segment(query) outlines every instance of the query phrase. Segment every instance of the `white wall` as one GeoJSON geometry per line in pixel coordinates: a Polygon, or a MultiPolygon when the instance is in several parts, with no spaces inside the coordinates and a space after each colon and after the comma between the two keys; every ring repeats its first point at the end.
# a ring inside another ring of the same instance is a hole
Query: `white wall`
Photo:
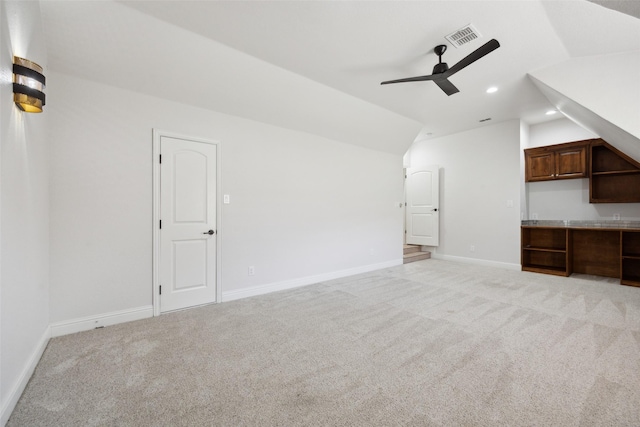
{"type": "MultiPolygon", "coordinates": [[[[528,203],[528,219],[532,218],[532,214],[537,214],[538,219],[551,220],[596,220],[600,219],[613,220],[613,213],[620,213],[623,220],[640,220],[640,205],[636,203],[617,203],[595,204],[589,203],[589,178],[567,180],[532,182],[526,184],[526,188],[528,203]]],[[[528,146],[522,148],[536,147],[599,137],[565,118],[552,121],[530,126],[530,138],[528,146]]]]}
{"type": "Polygon", "coordinates": [[[51,319],[54,323],[151,305],[152,275],[152,150],[151,129],[155,128],[222,141],[222,193],[230,195],[231,204],[222,206],[221,251],[223,296],[260,286],[283,283],[355,269],[402,262],[402,211],[396,204],[402,200],[402,157],[168,101],[54,72],[49,81],[51,153],[51,319]],[[248,265],[255,266],[256,276],[247,276],[248,265]]]}
{"type": "Polygon", "coordinates": [[[440,245],[435,250],[437,256],[453,259],[462,258],[468,261],[486,261],[498,264],[502,263],[512,267],[519,264],[520,224],[520,121],[513,120],[443,137],[414,143],[411,148],[410,161],[412,167],[422,164],[438,164],[441,168],[440,195],[440,245]],[[513,207],[507,207],[507,201],[513,201],[513,207]],[[475,246],[475,251],[470,251],[470,245],[475,246]]]}
{"type": "Polygon", "coordinates": [[[1,77],[0,90],[0,288],[0,399],[2,411],[0,425],[6,422],[46,344],[49,334],[49,279],[48,246],[49,234],[48,217],[49,213],[48,170],[48,139],[46,134],[47,114],[28,114],[20,112],[12,101],[12,55],[28,58],[42,65],[47,73],[47,62],[40,25],[40,11],[38,2],[2,2],[0,4],[0,73],[1,77]]]}

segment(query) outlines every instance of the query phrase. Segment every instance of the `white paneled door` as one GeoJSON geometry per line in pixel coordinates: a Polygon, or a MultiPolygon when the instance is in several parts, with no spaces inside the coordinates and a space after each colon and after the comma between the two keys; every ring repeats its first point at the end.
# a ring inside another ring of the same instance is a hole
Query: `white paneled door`
{"type": "Polygon", "coordinates": [[[408,168],[406,174],[406,243],[410,244],[432,246],[438,246],[439,242],[439,166],[427,166],[423,167],[408,168]]]}
{"type": "Polygon", "coordinates": [[[165,312],[215,302],[216,298],[216,254],[217,246],[216,213],[217,145],[170,137],[162,135],[160,139],[160,191],[159,276],[160,311],[165,312]]]}

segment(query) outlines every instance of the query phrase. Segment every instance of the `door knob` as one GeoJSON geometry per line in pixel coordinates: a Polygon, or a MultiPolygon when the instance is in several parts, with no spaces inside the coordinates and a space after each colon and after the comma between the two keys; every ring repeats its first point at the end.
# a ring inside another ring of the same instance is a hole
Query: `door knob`
{"type": "Polygon", "coordinates": [[[436,212],[439,210],[436,208],[431,211],[436,212]]]}
{"type": "Polygon", "coordinates": [[[212,235],[215,233],[214,230],[209,230],[208,232],[204,232],[201,234],[205,234],[212,235]]]}

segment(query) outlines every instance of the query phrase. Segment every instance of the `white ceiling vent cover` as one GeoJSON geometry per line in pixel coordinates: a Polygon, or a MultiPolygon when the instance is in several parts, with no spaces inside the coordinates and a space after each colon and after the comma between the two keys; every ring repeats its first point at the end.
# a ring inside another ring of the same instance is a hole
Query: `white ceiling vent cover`
{"type": "Polygon", "coordinates": [[[481,34],[477,30],[472,24],[469,24],[464,27],[450,34],[445,37],[455,48],[459,47],[481,37],[481,34]]]}

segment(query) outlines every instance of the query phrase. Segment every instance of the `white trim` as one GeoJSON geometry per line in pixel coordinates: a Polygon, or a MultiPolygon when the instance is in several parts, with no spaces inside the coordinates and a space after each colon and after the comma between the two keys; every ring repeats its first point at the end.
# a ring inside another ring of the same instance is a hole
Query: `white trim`
{"type": "Polygon", "coordinates": [[[395,260],[348,269],[336,271],[314,276],[308,276],[296,279],[272,283],[236,290],[225,292],[222,295],[222,301],[224,302],[266,294],[273,292],[295,288],[335,279],[340,278],[396,266],[404,264],[402,259],[395,260]]]}
{"type": "Polygon", "coordinates": [[[153,307],[149,305],[136,308],[105,313],[98,315],[84,317],[56,323],[50,325],[52,337],[60,336],[89,330],[104,326],[108,326],[153,317],[153,307]]]}
{"type": "Polygon", "coordinates": [[[461,263],[500,268],[511,270],[521,270],[521,265],[519,264],[508,263],[496,261],[487,260],[472,258],[438,254],[432,252],[432,258],[441,260],[459,262],[461,263]]]}
{"type": "Polygon", "coordinates": [[[152,298],[153,316],[158,316],[160,313],[159,290],[159,246],[160,242],[159,235],[160,197],[160,165],[159,161],[160,147],[160,141],[161,131],[152,128],[152,298]]]}
{"type": "Polygon", "coordinates": [[[206,139],[153,128],[152,133],[152,212],[152,298],[153,316],[160,316],[159,281],[159,253],[160,237],[158,224],[160,220],[160,165],[159,161],[160,149],[160,141],[162,136],[196,142],[216,145],[216,217],[216,302],[222,302],[221,266],[222,262],[221,254],[222,250],[222,175],[221,170],[222,146],[221,141],[206,139]]]}
{"type": "Polygon", "coordinates": [[[0,425],[4,426],[7,422],[16,405],[28,383],[34,371],[44,352],[51,337],[51,328],[49,325],[38,343],[35,350],[29,359],[19,377],[15,383],[10,389],[7,398],[2,407],[2,411],[0,417],[0,425]]]}

